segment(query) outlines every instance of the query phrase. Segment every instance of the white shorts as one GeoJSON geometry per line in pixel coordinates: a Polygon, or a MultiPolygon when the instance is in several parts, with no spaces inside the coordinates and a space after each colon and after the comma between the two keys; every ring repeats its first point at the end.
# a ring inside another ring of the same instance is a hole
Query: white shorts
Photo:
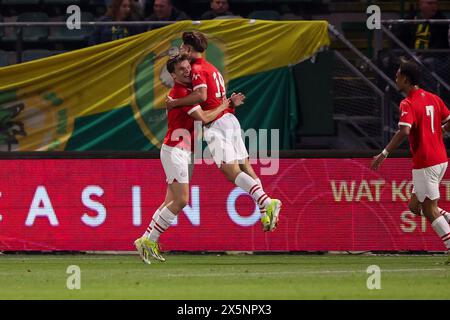
{"type": "Polygon", "coordinates": [[[448,163],[447,162],[439,164],[430,167],[419,169],[412,169],[413,184],[413,188],[412,192],[418,197],[419,202],[423,202],[427,198],[434,200],[440,198],[439,185],[446,171],[448,163]]]}
{"type": "Polygon", "coordinates": [[[205,140],[207,141],[209,150],[216,164],[220,167],[222,163],[227,163],[247,159],[249,156],[242,138],[240,122],[232,113],[228,113],[223,116],[209,125],[205,126],[204,132],[205,140]]]}
{"type": "Polygon", "coordinates": [[[169,184],[173,183],[175,179],[178,183],[189,183],[192,176],[193,168],[192,153],[188,151],[175,147],[171,147],[164,144],[161,146],[160,157],[166,176],[166,182],[169,184]]]}

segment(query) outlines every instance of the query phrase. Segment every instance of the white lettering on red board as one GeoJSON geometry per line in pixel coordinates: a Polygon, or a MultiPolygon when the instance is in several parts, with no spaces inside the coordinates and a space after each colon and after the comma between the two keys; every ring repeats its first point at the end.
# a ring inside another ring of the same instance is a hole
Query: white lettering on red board
{"type": "MultiPolygon", "coordinates": [[[[100,199],[105,193],[104,189],[100,186],[96,185],[89,185],[82,190],[81,199],[82,204],[91,211],[82,213],[81,220],[85,225],[95,228],[104,224],[107,218],[107,209],[100,199]]],[[[59,226],[59,222],[51,200],[45,186],[39,185],[36,190],[29,209],[25,223],[26,226],[33,226],[37,218],[46,218],[51,226],[59,226]]],[[[236,224],[240,226],[246,227],[254,225],[259,219],[260,214],[256,204],[254,210],[251,216],[241,216],[236,209],[236,202],[239,197],[248,194],[240,188],[235,188],[230,193],[225,205],[229,218],[236,224]]],[[[194,226],[200,226],[200,186],[191,186],[190,204],[183,208],[183,212],[190,223],[194,226]]],[[[131,215],[132,213],[132,225],[138,227],[142,225],[141,186],[132,186],[131,190],[132,202],[131,215]]],[[[172,224],[174,226],[178,224],[178,220],[176,217],[172,224]]]]}

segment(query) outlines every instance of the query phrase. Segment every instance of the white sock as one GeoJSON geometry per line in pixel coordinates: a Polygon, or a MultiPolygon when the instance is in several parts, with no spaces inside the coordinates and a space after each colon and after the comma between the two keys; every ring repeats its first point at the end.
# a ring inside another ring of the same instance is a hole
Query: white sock
{"type": "Polygon", "coordinates": [[[439,217],[433,221],[432,226],[436,233],[437,233],[444,243],[447,249],[450,250],[450,227],[448,223],[443,216],[439,217]]]}
{"type": "Polygon", "coordinates": [[[164,207],[159,213],[159,215],[155,218],[157,219],[152,219],[152,222],[154,222],[153,226],[148,237],[149,240],[156,242],[158,241],[160,235],[169,228],[174,219],[175,219],[176,215],[170,211],[167,207],[164,207]]]}
{"type": "Polygon", "coordinates": [[[259,185],[252,177],[245,173],[241,171],[237,176],[235,180],[235,184],[244,190],[252,196],[257,204],[265,208],[271,203],[271,199],[263,190],[259,185]]]}
{"type": "Polygon", "coordinates": [[[160,211],[159,207],[155,212],[152,217],[152,219],[150,223],[143,236],[144,237],[148,237],[153,227],[155,222],[154,222],[157,218],[160,212],[160,211]]]}
{"type": "Polygon", "coordinates": [[[449,223],[450,225],[450,213],[441,208],[438,207],[439,213],[444,217],[448,224],[449,223]]]}
{"type": "MultiPolygon", "coordinates": [[[[265,207],[258,204],[258,205],[260,212],[261,216],[262,216],[266,215],[266,211],[265,207]]],[[[262,191],[264,192],[262,184],[260,179],[259,178],[255,178],[257,179],[254,179],[259,186],[260,186],[262,191]]]]}

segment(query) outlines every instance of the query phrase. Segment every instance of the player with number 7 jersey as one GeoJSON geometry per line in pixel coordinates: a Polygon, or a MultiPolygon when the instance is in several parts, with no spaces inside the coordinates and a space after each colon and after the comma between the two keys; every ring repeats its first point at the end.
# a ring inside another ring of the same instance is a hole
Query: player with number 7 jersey
{"type": "Polygon", "coordinates": [[[413,157],[413,169],[420,169],[447,162],[447,155],[444,143],[441,125],[450,119],[450,112],[441,99],[437,96],[420,88],[413,88],[405,99],[400,104],[400,117],[398,125],[408,126],[411,130],[409,136],[410,149],[413,157]]]}
{"type": "Polygon", "coordinates": [[[440,237],[448,251],[449,256],[446,263],[450,264],[450,214],[437,206],[440,196],[439,185],[445,174],[448,164],[447,154],[443,139],[443,131],[450,131],[450,112],[442,100],[438,96],[419,87],[420,69],[416,62],[403,60],[396,74],[396,82],[398,89],[408,96],[400,103],[399,129],[382,152],[373,158],[370,166],[373,170],[377,170],[390,153],[398,147],[406,137],[409,137],[410,147],[413,159],[413,168],[412,172],[413,188],[408,206],[411,212],[417,215],[423,215],[427,218],[436,234],[440,237]]]}

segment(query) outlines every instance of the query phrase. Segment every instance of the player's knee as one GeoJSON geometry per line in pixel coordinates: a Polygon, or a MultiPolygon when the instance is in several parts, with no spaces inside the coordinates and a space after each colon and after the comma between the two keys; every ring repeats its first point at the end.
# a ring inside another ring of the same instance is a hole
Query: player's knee
{"type": "Polygon", "coordinates": [[[176,202],[177,202],[177,205],[181,211],[189,202],[189,196],[188,194],[184,194],[179,196],[176,202]]]}
{"type": "Polygon", "coordinates": [[[248,170],[248,168],[247,163],[243,162],[244,163],[239,163],[239,166],[240,170],[244,171],[248,170]]]}
{"type": "Polygon", "coordinates": [[[408,206],[410,211],[416,215],[421,215],[421,212],[419,203],[413,202],[409,202],[408,206]]]}
{"type": "Polygon", "coordinates": [[[227,179],[231,182],[234,183],[238,174],[236,173],[231,173],[227,175],[227,179]]]}
{"type": "Polygon", "coordinates": [[[189,197],[187,196],[185,197],[183,197],[180,202],[180,206],[183,208],[187,205],[189,204],[189,197]]]}
{"type": "Polygon", "coordinates": [[[234,183],[235,180],[237,176],[240,171],[241,170],[235,170],[233,167],[229,166],[222,165],[221,168],[222,171],[226,177],[230,182],[234,183]]]}

